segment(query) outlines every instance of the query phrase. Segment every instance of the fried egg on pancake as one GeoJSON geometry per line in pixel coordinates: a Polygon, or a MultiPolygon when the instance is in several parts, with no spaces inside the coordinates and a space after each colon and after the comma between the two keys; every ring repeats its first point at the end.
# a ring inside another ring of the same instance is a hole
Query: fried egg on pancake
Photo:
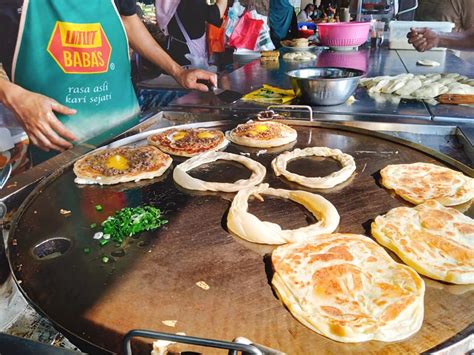
{"type": "Polygon", "coordinates": [[[378,242],[396,253],[403,261],[421,274],[442,281],[459,284],[465,284],[474,283],[474,220],[453,208],[446,207],[434,200],[430,200],[413,208],[401,207],[393,209],[383,216],[378,216],[372,224],[372,233],[378,242]]]}
{"type": "Polygon", "coordinates": [[[232,142],[240,145],[252,147],[267,148],[284,145],[294,141],[297,139],[297,132],[292,128],[282,123],[270,121],[260,121],[256,122],[250,121],[246,123],[238,125],[237,127],[230,131],[226,132],[226,137],[232,142]]]}
{"type": "Polygon", "coordinates": [[[172,163],[172,158],[168,155],[163,153],[158,149],[152,146],[134,147],[124,147],[109,149],[102,149],[87,155],[75,162],[73,170],[76,175],[75,182],[79,184],[93,184],[108,185],[145,179],[151,179],[162,175],[172,163]]]}
{"type": "Polygon", "coordinates": [[[279,297],[287,307],[295,318],[311,329],[334,340],[344,342],[360,342],[372,340],[387,341],[395,341],[407,338],[418,331],[422,325],[424,311],[423,300],[425,288],[424,282],[414,270],[407,266],[395,262],[382,247],[369,238],[362,235],[346,234],[327,234],[317,236],[298,242],[286,244],[275,249],[272,254],[273,275],[272,284],[279,297]]]}
{"type": "Polygon", "coordinates": [[[382,184],[389,189],[393,189],[399,195],[406,200],[414,204],[419,204],[432,199],[437,201],[446,206],[458,205],[469,201],[474,198],[474,179],[466,176],[459,172],[433,164],[427,163],[415,163],[411,164],[403,164],[389,165],[381,170],[382,184]]]}
{"type": "Polygon", "coordinates": [[[220,130],[212,129],[182,129],[172,128],[159,133],[151,135],[147,138],[148,143],[157,147],[164,152],[174,155],[187,157],[191,157],[208,151],[216,151],[224,149],[229,143],[220,130]]]}

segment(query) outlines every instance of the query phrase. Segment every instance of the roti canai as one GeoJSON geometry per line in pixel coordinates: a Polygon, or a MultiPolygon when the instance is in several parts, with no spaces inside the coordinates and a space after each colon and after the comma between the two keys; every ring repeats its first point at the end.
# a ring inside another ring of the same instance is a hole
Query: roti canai
{"type": "Polygon", "coordinates": [[[282,123],[270,121],[260,121],[256,122],[250,121],[244,124],[241,124],[232,130],[226,133],[227,138],[234,143],[245,146],[251,147],[268,148],[284,145],[294,141],[297,139],[297,132],[292,128],[282,123]]]}
{"type": "Polygon", "coordinates": [[[144,146],[142,147],[122,147],[110,149],[102,149],[86,156],[78,160],[74,165],[73,169],[76,176],[75,182],[79,184],[93,184],[108,185],[145,179],[149,179],[161,176],[168,168],[171,164],[172,160],[170,156],[151,146],[144,146]]]}
{"type": "Polygon", "coordinates": [[[346,234],[327,234],[317,236],[298,242],[286,244],[275,249],[272,254],[272,263],[274,270],[272,284],[280,298],[295,318],[311,329],[334,340],[342,342],[360,342],[372,340],[393,341],[404,339],[415,333],[420,329],[423,319],[424,308],[423,301],[425,286],[423,281],[417,273],[409,267],[395,262],[382,247],[369,238],[362,235],[346,234]]]}
{"type": "Polygon", "coordinates": [[[382,181],[380,182],[387,188],[393,190],[404,199],[414,204],[419,204],[432,199],[437,201],[446,206],[450,206],[462,204],[467,202],[474,198],[474,179],[466,176],[459,172],[448,168],[428,163],[414,163],[412,164],[403,164],[389,165],[381,170],[382,181]]]}
{"type": "Polygon", "coordinates": [[[372,233],[378,242],[393,251],[408,265],[412,267],[421,274],[435,279],[458,284],[465,284],[474,283],[474,220],[453,208],[445,207],[435,200],[431,200],[412,208],[404,207],[394,208],[384,215],[376,217],[372,225],[372,233]]]}
{"type": "Polygon", "coordinates": [[[212,129],[183,129],[171,128],[159,133],[151,135],[147,139],[149,144],[157,147],[164,152],[174,155],[181,156],[190,157],[209,151],[215,151],[224,149],[229,142],[228,141],[220,130],[212,129]]]}

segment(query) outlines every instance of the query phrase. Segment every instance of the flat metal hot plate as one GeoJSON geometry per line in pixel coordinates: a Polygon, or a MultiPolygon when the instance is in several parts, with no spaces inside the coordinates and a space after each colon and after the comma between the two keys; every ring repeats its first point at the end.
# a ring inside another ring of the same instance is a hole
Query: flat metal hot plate
{"type": "MultiPolygon", "coordinates": [[[[243,336],[256,342],[291,354],[310,353],[417,353],[425,351],[464,331],[471,331],[474,318],[474,285],[463,286],[449,285],[426,278],[425,317],[421,330],[409,339],[395,343],[371,342],[356,344],[343,344],[328,339],[310,330],[295,320],[274,294],[270,285],[271,269],[267,255],[274,247],[252,244],[229,234],[226,228],[226,216],[233,194],[199,193],[183,190],[174,184],[171,169],[160,179],[111,186],[82,186],[75,184],[72,166],[66,166],[41,184],[21,207],[12,226],[8,242],[8,256],[15,277],[22,291],[33,305],[76,341],[92,345],[96,350],[119,352],[123,335],[132,329],[145,329],[225,340],[243,336]],[[148,204],[161,208],[169,224],[155,231],[141,234],[120,247],[112,245],[100,248],[93,238],[92,223],[100,223],[108,216],[126,206],[138,206],[148,204]],[[200,281],[206,282],[211,289],[205,290],[195,284],[200,281]],[[100,261],[104,254],[112,259],[107,265],[100,261]],[[163,321],[177,321],[174,327],[166,326],[163,321]],[[60,209],[71,210],[69,215],[60,214],[60,209]],[[96,204],[103,205],[103,211],[95,211],[96,204]],[[83,248],[91,248],[89,255],[83,248]]],[[[460,170],[472,176],[472,169],[437,153],[419,150],[408,143],[371,131],[315,122],[284,121],[298,130],[298,140],[294,147],[323,146],[338,148],[354,157],[357,165],[357,171],[348,182],[329,190],[309,190],[276,177],[269,165],[280,149],[260,152],[231,144],[226,150],[235,153],[244,151],[267,167],[266,182],[276,188],[303,189],[319,193],[331,201],[339,211],[341,221],[338,231],[369,234],[370,220],[392,208],[409,204],[379,185],[379,170],[390,163],[433,162],[460,170]]],[[[261,218],[278,223],[285,228],[294,228],[314,222],[313,218],[297,204],[269,197],[264,203],[251,201],[250,210],[261,218]]],[[[193,170],[192,174],[211,181],[233,181],[250,175],[242,166],[218,162],[193,170]]],[[[322,176],[339,168],[332,160],[307,159],[290,163],[292,171],[311,176],[322,176]]],[[[207,125],[226,130],[236,126],[217,122],[207,125]]],[[[151,349],[142,343],[136,349],[145,353],[151,349]]],[[[183,160],[175,159],[174,165],[183,160]]]]}

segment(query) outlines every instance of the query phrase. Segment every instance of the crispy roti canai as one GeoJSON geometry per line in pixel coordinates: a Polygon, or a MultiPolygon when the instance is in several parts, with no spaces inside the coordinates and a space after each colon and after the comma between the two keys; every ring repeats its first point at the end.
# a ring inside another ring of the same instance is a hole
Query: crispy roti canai
{"type": "Polygon", "coordinates": [[[145,179],[149,179],[161,176],[168,168],[171,164],[172,160],[170,156],[161,152],[160,150],[152,146],[134,147],[122,147],[110,149],[103,149],[88,155],[78,160],[74,165],[73,169],[76,176],[75,182],[79,184],[93,184],[108,185],[145,179]]]}
{"type": "Polygon", "coordinates": [[[226,137],[232,142],[240,145],[252,147],[267,148],[284,145],[294,141],[297,139],[297,132],[292,128],[282,123],[270,121],[258,121],[256,122],[250,121],[246,123],[238,125],[237,127],[230,131],[226,132],[226,137]]]}
{"type": "Polygon", "coordinates": [[[159,133],[148,136],[148,143],[157,147],[164,152],[174,155],[181,156],[190,157],[209,151],[215,151],[224,149],[229,142],[228,141],[220,130],[212,129],[181,129],[171,128],[159,133]]]}
{"type": "Polygon", "coordinates": [[[372,225],[372,233],[378,242],[396,253],[403,261],[421,274],[435,279],[458,284],[465,284],[474,283],[474,220],[453,208],[445,207],[437,201],[431,200],[412,208],[401,207],[390,210],[386,215],[376,217],[372,225]]]}
{"type": "Polygon", "coordinates": [[[280,298],[295,318],[311,329],[334,340],[344,342],[360,342],[372,340],[387,341],[395,341],[407,338],[419,330],[422,324],[424,310],[423,301],[425,286],[420,276],[410,267],[395,262],[382,247],[369,238],[362,235],[346,234],[327,234],[312,237],[303,241],[286,244],[275,249],[272,254],[272,263],[274,270],[272,284],[280,298]]]}
{"type": "Polygon", "coordinates": [[[433,164],[427,163],[414,163],[412,164],[403,164],[389,165],[381,170],[382,184],[389,189],[393,189],[396,193],[406,200],[415,204],[419,204],[432,199],[437,201],[446,206],[450,206],[462,204],[467,202],[474,198],[474,179],[466,176],[459,172],[433,164]]]}

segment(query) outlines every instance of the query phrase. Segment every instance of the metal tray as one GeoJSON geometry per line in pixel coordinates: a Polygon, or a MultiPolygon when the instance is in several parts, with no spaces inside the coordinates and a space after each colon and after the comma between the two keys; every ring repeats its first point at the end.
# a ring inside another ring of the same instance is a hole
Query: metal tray
{"type": "MultiPolygon", "coordinates": [[[[7,254],[15,278],[21,290],[31,304],[81,347],[97,351],[119,352],[122,337],[131,329],[147,329],[167,333],[184,332],[188,335],[215,339],[230,340],[238,336],[243,336],[257,343],[292,354],[307,353],[417,353],[426,351],[459,334],[463,337],[472,333],[474,314],[474,286],[457,286],[426,279],[425,317],[422,329],[408,340],[394,343],[370,342],[355,344],[338,343],[317,334],[296,321],[273,293],[270,283],[272,272],[268,256],[274,247],[253,244],[231,235],[226,229],[226,216],[233,194],[187,192],[173,183],[171,169],[162,178],[107,187],[75,185],[71,163],[43,181],[20,207],[9,234],[7,254]],[[149,204],[162,208],[169,223],[165,227],[130,240],[121,249],[111,245],[100,248],[92,238],[91,223],[99,223],[119,208],[149,204]],[[205,281],[211,288],[206,291],[196,286],[197,281],[205,281]],[[113,257],[113,262],[104,265],[100,259],[105,254],[113,257]],[[174,328],[162,324],[164,320],[178,320],[174,328]],[[68,217],[59,213],[61,208],[73,211],[68,217]],[[95,210],[96,204],[104,206],[102,213],[95,210]],[[93,249],[89,255],[83,252],[85,246],[93,249]]],[[[349,181],[332,189],[322,191],[307,189],[275,177],[269,163],[278,153],[278,148],[259,155],[255,150],[231,144],[226,151],[238,153],[244,151],[267,167],[266,182],[277,188],[303,189],[320,193],[335,205],[342,217],[338,231],[368,234],[371,220],[392,208],[408,204],[379,185],[379,170],[391,163],[433,162],[463,171],[467,175],[474,176],[473,169],[439,153],[387,135],[358,128],[326,123],[284,120],[298,131],[298,140],[294,147],[323,146],[338,148],[354,156],[357,166],[356,173],[349,181]]],[[[250,210],[262,219],[279,223],[284,228],[296,228],[314,221],[307,211],[290,201],[268,198],[263,202],[250,201],[250,210]]],[[[193,171],[194,176],[215,181],[231,181],[248,176],[249,172],[236,164],[214,163],[193,171]]],[[[324,175],[339,168],[333,160],[300,159],[288,164],[292,171],[307,175],[324,175]]],[[[229,130],[235,123],[220,121],[181,126],[204,126],[229,130]]],[[[147,132],[111,144],[142,144],[147,132]]],[[[148,353],[150,345],[143,341],[134,343],[136,352],[148,353]]],[[[465,213],[473,216],[473,207],[465,213]]],[[[174,165],[182,161],[175,158],[174,165]]]]}

